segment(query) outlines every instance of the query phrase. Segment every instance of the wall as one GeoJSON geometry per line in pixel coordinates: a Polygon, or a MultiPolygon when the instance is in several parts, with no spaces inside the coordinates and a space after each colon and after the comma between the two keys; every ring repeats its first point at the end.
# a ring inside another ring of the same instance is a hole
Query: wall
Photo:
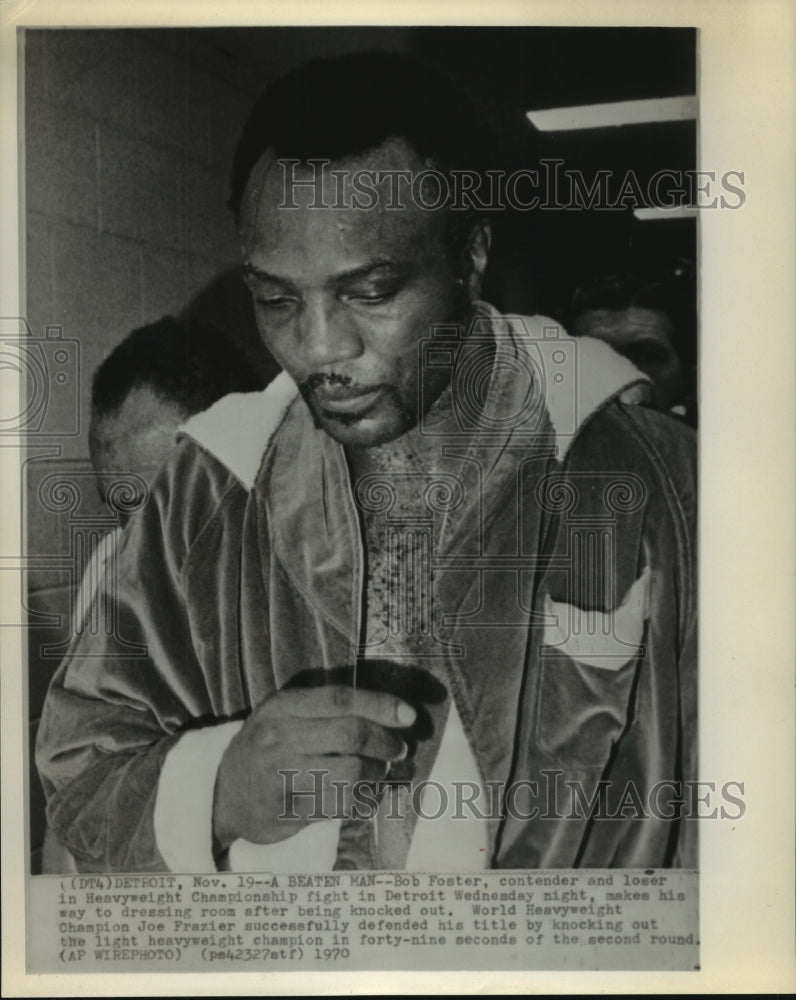
{"type": "MultiPolygon", "coordinates": [[[[79,372],[72,369],[65,390],[51,383],[45,432],[31,436],[26,464],[28,569],[24,583],[30,616],[30,712],[32,741],[47,685],[68,639],[76,547],[106,527],[89,469],[87,435],[90,375],[111,347],[135,327],[182,308],[212,278],[236,264],[238,252],[232,222],[225,205],[228,171],[234,145],[252,100],[266,82],[251,66],[208,41],[186,31],[30,31],[26,32],[24,138],[27,320],[34,338],[44,337],[47,327],[59,327],[72,357],[79,350],[79,372]],[[53,493],[53,473],[75,489],[53,493]],[[73,436],[48,433],[73,426],[73,436]]],[[[43,825],[43,804],[37,776],[32,776],[31,837],[35,869],[43,825]]]]}

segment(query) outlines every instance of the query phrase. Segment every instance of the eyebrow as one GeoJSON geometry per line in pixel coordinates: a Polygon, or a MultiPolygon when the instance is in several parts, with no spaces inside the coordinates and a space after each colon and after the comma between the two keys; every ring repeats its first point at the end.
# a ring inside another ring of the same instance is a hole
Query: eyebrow
{"type": "MultiPolygon", "coordinates": [[[[335,283],[343,283],[367,277],[377,270],[385,270],[391,275],[399,275],[402,271],[395,262],[389,259],[376,259],[357,267],[344,271],[332,276],[331,280],[335,283]]],[[[251,261],[244,263],[243,270],[245,275],[263,281],[268,281],[293,287],[293,283],[289,279],[272,274],[265,270],[255,266],[251,261]]]]}

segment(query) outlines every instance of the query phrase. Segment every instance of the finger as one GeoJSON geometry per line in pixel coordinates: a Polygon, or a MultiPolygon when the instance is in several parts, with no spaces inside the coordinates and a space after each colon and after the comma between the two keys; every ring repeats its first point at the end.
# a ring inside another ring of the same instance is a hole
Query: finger
{"type": "Polygon", "coordinates": [[[291,689],[280,692],[279,699],[282,710],[301,718],[330,718],[344,716],[360,716],[384,726],[400,728],[410,726],[416,718],[415,709],[405,701],[392,694],[356,688],[345,685],[328,685],[320,688],[291,689]]]}
{"type": "Polygon", "coordinates": [[[407,744],[395,730],[358,715],[316,720],[306,731],[301,741],[302,752],[306,754],[319,755],[353,755],[385,761],[399,761],[406,757],[408,750],[407,744]]]}

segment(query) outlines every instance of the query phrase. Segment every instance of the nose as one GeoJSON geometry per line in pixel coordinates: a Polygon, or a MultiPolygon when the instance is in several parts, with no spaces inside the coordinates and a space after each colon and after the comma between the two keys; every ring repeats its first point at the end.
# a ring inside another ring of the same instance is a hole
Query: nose
{"type": "Polygon", "coordinates": [[[306,302],[300,321],[300,332],[307,362],[312,367],[322,367],[353,359],[361,355],[363,350],[363,342],[356,324],[337,301],[319,297],[306,302]]]}

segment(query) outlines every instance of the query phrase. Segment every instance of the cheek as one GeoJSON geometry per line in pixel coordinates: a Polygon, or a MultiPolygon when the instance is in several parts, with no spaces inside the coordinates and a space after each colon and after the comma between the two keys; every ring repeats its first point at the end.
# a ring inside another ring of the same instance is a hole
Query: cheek
{"type": "Polygon", "coordinates": [[[413,391],[418,380],[419,368],[419,359],[423,340],[428,337],[429,325],[422,314],[404,314],[399,321],[373,327],[368,331],[366,357],[370,367],[378,370],[379,378],[403,390],[413,391]]]}
{"type": "Polygon", "coordinates": [[[416,375],[422,343],[434,337],[435,326],[462,323],[466,320],[466,306],[457,299],[457,288],[450,280],[430,280],[414,294],[403,296],[396,305],[393,315],[383,318],[373,317],[368,338],[369,345],[376,354],[399,361],[405,369],[410,361],[412,374],[416,375]]]}
{"type": "Polygon", "coordinates": [[[299,351],[292,324],[288,323],[275,323],[264,318],[255,304],[254,310],[256,325],[260,338],[282,368],[293,374],[300,366],[299,351]]]}

